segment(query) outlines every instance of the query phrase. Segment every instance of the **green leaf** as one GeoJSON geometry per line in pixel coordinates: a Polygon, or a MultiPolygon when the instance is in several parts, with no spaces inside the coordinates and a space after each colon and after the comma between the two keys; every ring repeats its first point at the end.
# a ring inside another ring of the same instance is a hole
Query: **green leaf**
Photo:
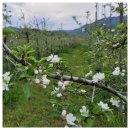
{"type": "Polygon", "coordinates": [[[19,78],[20,79],[25,79],[29,77],[29,75],[24,73],[20,75],[19,78]]]}
{"type": "Polygon", "coordinates": [[[97,114],[101,111],[101,107],[99,105],[95,105],[93,109],[93,113],[96,114],[97,114]]]}
{"type": "Polygon", "coordinates": [[[38,61],[38,63],[42,63],[46,61],[47,58],[46,57],[42,57],[44,58],[40,58],[42,59],[38,61]]]}
{"type": "Polygon", "coordinates": [[[28,83],[26,83],[23,87],[23,91],[25,95],[26,98],[29,99],[31,95],[32,89],[31,85],[28,83]]]}
{"type": "Polygon", "coordinates": [[[27,57],[27,59],[35,62],[36,60],[34,56],[31,56],[27,57]]]}
{"type": "Polygon", "coordinates": [[[113,112],[111,111],[105,111],[104,114],[106,117],[108,122],[109,121],[111,120],[113,116],[113,112]]]}
{"type": "Polygon", "coordinates": [[[54,104],[58,104],[59,101],[54,99],[50,99],[50,103],[54,104]]]}
{"type": "Polygon", "coordinates": [[[82,112],[81,115],[85,117],[89,117],[89,111],[85,112],[82,112]]]}
{"type": "Polygon", "coordinates": [[[94,125],[94,119],[89,119],[91,118],[87,119],[87,121],[85,125],[85,127],[93,127],[94,125]]]}

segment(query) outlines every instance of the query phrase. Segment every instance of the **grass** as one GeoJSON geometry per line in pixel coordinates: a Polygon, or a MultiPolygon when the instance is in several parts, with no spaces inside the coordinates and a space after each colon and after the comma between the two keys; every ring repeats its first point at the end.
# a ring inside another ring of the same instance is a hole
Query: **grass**
{"type": "MultiPolygon", "coordinates": [[[[51,81],[53,82],[46,89],[42,88],[42,86],[35,84],[32,85],[32,93],[31,97],[27,100],[23,94],[23,90],[22,88],[24,84],[24,83],[19,81],[17,84],[19,85],[19,90],[20,92],[18,97],[19,97],[17,101],[8,103],[8,104],[3,106],[3,126],[6,127],[63,127],[67,124],[61,116],[60,117],[61,113],[57,113],[57,106],[53,107],[52,106],[52,99],[54,99],[50,94],[57,82],[56,80],[51,81]]],[[[89,72],[89,64],[86,64],[86,57],[85,52],[87,51],[87,47],[85,44],[81,44],[74,48],[69,48],[67,52],[65,53],[61,53],[59,54],[66,63],[69,67],[70,65],[70,70],[74,76],[78,76],[83,77],[85,73],[89,72]]],[[[59,107],[60,111],[62,111],[62,103],[66,104],[67,105],[71,104],[72,106],[70,111],[75,111],[72,109],[78,109],[78,111],[83,104],[87,105],[89,101],[85,98],[79,95],[73,94],[69,92],[64,92],[64,97],[61,101],[60,98],[58,101],[61,107],[59,107]]],[[[95,124],[94,126],[100,126],[98,127],[105,126],[111,126],[111,123],[110,125],[106,124],[106,120],[103,119],[105,118],[100,118],[95,124]]],[[[86,89],[86,85],[81,87],[83,88],[87,90],[87,96],[88,94],[90,96],[92,92],[92,88],[88,86],[87,89],[86,89]]],[[[78,85],[78,84],[74,84],[73,87],[79,86],[78,85]]],[[[98,90],[96,91],[100,93],[100,90],[96,89],[98,90]]],[[[119,121],[116,125],[114,126],[119,125],[119,121]]],[[[105,93],[105,91],[103,95],[107,94],[105,93]]]]}

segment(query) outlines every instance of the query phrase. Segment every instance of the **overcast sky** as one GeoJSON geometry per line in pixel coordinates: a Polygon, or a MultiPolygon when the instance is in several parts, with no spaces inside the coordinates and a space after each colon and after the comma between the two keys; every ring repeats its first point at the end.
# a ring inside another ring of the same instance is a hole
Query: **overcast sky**
{"type": "MultiPolygon", "coordinates": [[[[83,24],[87,23],[86,22],[86,11],[90,11],[90,18],[93,23],[95,19],[95,3],[9,3],[7,4],[8,8],[12,11],[12,16],[11,20],[12,22],[12,26],[20,26],[18,25],[22,24],[22,20],[20,20],[18,19],[22,16],[21,9],[25,16],[26,23],[31,23],[34,27],[34,16],[39,20],[44,17],[44,18],[49,19],[47,23],[48,29],[57,29],[61,27],[61,23],[63,25],[63,29],[68,30],[74,29],[79,27],[72,18],[72,16],[76,16],[79,21],[83,24]]],[[[99,3],[99,12],[98,19],[100,19],[103,17],[102,14],[102,3],[99,3]]],[[[107,17],[109,17],[109,7],[107,7],[106,10],[107,17]]],[[[114,13],[113,16],[117,16],[119,14],[114,13]]],[[[117,5],[115,3],[111,3],[115,6],[117,5]]]]}

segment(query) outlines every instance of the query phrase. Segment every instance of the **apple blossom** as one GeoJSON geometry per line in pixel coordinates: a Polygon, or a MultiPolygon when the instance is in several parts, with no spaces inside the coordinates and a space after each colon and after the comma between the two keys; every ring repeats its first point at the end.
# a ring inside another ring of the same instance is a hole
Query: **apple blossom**
{"type": "Polygon", "coordinates": [[[48,80],[46,75],[43,75],[42,80],[41,80],[44,85],[49,85],[50,81],[49,78],[48,80]]]}
{"type": "Polygon", "coordinates": [[[67,110],[63,110],[62,112],[62,116],[65,117],[66,117],[67,112],[65,111],[67,110]]]}
{"type": "Polygon", "coordinates": [[[71,113],[70,113],[66,115],[66,118],[67,124],[75,126],[77,125],[73,122],[75,122],[77,118],[71,113]]]}
{"type": "Polygon", "coordinates": [[[9,91],[9,89],[8,85],[10,80],[10,75],[9,77],[10,73],[11,72],[5,72],[7,73],[3,74],[3,85],[2,83],[3,90],[9,91]]]}
{"type": "Polygon", "coordinates": [[[56,95],[58,98],[63,96],[62,95],[61,93],[57,93],[57,95],[56,95]]]}
{"type": "Polygon", "coordinates": [[[35,74],[38,74],[38,70],[36,68],[34,71],[35,74]]]}
{"type": "Polygon", "coordinates": [[[123,69],[122,68],[122,72],[125,72],[127,70],[123,69]]]}
{"type": "Polygon", "coordinates": [[[98,103],[99,107],[100,105],[102,109],[107,110],[109,109],[109,107],[107,103],[106,104],[101,101],[98,103]]]}
{"type": "Polygon", "coordinates": [[[9,91],[9,89],[8,84],[7,84],[3,82],[2,87],[3,85],[3,90],[9,91]]]}
{"type": "Polygon", "coordinates": [[[88,72],[90,73],[85,74],[85,77],[90,77],[88,76],[92,75],[92,71],[88,72]]]}
{"type": "Polygon", "coordinates": [[[116,67],[114,71],[111,73],[116,76],[120,74],[120,68],[118,67],[116,67]]]}
{"type": "Polygon", "coordinates": [[[93,81],[92,79],[93,83],[95,83],[104,79],[105,77],[104,73],[99,73],[101,72],[97,73],[93,76],[93,81]]]}
{"type": "Polygon", "coordinates": [[[113,106],[119,107],[120,105],[119,104],[120,100],[117,100],[113,98],[111,98],[110,101],[111,102],[113,106]]]}
{"type": "Polygon", "coordinates": [[[81,93],[85,93],[87,91],[83,89],[80,90],[81,93]]]}
{"type": "Polygon", "coordinates": [[[47,61],[49,61],[53,63],[58,63],[60,61],[60,57],[59,59],[58,55],[53,55],[51,54],[47,59],[47,61]]]}
{"type": "Polygon", "coordinates": [[[125,75],[125,73],[121,73],[121,76],[124,77],[125,75]]]}
{"type": "Polygon", "coordinates": [[[82,106],[82,108],[80,110],[81,115],[85,117],[88,117],[89,115],[89,110],[85,107],[87,106],[82,106]]]}
{"type": "Polygon", "coordinates": [[[39,84],[40,82],[40,80],[36,78],[35,81],[36,84],[39,84]]]}

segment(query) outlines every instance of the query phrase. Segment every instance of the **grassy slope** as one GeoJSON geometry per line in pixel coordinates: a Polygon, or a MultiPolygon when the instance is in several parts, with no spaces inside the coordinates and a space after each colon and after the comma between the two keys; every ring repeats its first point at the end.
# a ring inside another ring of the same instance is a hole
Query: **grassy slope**
{"type": "MultiPolygon", "coordinates": [[[[33,84],[35,85],[31,86],[33,87],[32,92],[32,98],[31,96],[30,100],[26,100],[22,95],[22,93],[20,97],[21,99],[15,105],[9,104],[11,105],[4,106],[3,125],[5,127],[63,127],[65,126],[65,122],[61,117],[57,116],[53,118],[50,116],[49,115],[50,111],[54,110],[53,109],[52,105],[50,102],[51,96],[50,94],[54,86],[54,85],[47,86],[49,87],[45,89],[38,85],[33,84]]],[[[85,58],[86,58],[84,54],[87,49],[87,48],[84,44],[80,45],[75,48],[71,49],[71,48],[65,53],[60,54],[61,57],[65,60],[66,60],[67,65],[71,67],[71,71],[75,76],[79,76],[83,77],[85,73],[89,71],[88,67],[85,63],[85,58]]],[[[68,93],[66,96],[67,96],[68,101],[73,102],[73,104],[75,107],[79,107],[83,105],[83,104],[87,104],[86,99],[82,99],[81,96],[73,95],[71,96],[70,97],[68,93]]],[[[103,120],[101,118],[101,122],[100,120],[94,125],[99,126],[106,126],[109,124],[105,124],[103,120]]],[[[91,88],[89,88],[87,90],[89,94],[91,92],[91,88]]],[[[112,123],[110,126],[113,125],[112,123]]],[[[83,88],[85,87],[83,86],[82,86],[83,88]]],[[[18,83],[21,84],[23,83],[18,83]]]]}

